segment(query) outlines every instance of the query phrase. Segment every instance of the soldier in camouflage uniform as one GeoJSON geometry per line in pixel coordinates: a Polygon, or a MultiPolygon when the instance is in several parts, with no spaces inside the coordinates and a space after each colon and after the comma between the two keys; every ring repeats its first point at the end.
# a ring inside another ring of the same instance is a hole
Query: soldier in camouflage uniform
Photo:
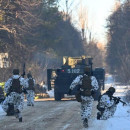
{"type": "Polygon", "coordinates": [[[14,109],[14,111],[16,118],[18,118],[20,123],[21,121],[22,123],[22,117],[21,112],[23,108],[24,104],[24,95],[23,90],[27,88],[28,86],[27,81],[26,83],[25,79],[20,76],[19,75],[19,71],[18,69],[14,69],[13,72],[13,76],[10,78],[8,80],[5,84],[4,90],[7,95],[7,96],[3,103],[2,102],[2,106],[3,110],[7,113],[8,116],[8,111],[9,113],[10,109],[14,109]]]}
{"type": "Polygon", "coordinates": [[[88,120],[91,116],[92,107],[94,99],[92,95],[94,94],[94,91],[98,90],[99,86],[98,87],[98,83],[95,77],[93,76],[89,76],[92,74],[90,73],[91,71],[89,67],[88,70],[87,69],[84,75],[80,75],[76,77],[73,81],[70,86],[69,95],[73,89],[78,85],[80,85],[80,89],[81,101],[81,118],[83,121],[83,123],[84,127],[88,127],[88,120]],[[88,79],[89,80],[86,80],[85,82],[84,77],[88,79]]]}
{"type": "Polygon", "coordinates": [[[4,93],[2,87],[0,85],[0,103],[4,101],[4,93]]]}
{"type": "Polygon", "coordinates": [[[26,82],[28,82],[29,87],[27,89],[27,106],[34,106],[34,102],[35,94],[34,90],[36,90],[34,88],[35,84],[35,80],[33,79],[31,74],[29,73],[28,72],[26,82]]]}
{"type": "Polygon", "coordinates": [[[115,111],[116,111],[117,105],[119,102],[119,100],[114,100],[112,97],[115,92],[115,88],[111,87],[110,87],[107,92],[102,95],[99,99],[99,104],[98,102],[97,108],[100,112],[97,113],[97,119],[100,120],[106,120],[114,115],[115,111]]]}

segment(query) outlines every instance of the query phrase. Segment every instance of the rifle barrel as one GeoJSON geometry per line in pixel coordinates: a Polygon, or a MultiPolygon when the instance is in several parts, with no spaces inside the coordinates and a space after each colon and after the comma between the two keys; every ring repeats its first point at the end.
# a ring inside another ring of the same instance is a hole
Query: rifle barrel
{"type": "Polygon", "coordinates": [[[123,102],[123,105],[127,104],[119,98],[121,97],[116,97],[112,96],[113,98],[119,100],[122,104],[123,102]]]}

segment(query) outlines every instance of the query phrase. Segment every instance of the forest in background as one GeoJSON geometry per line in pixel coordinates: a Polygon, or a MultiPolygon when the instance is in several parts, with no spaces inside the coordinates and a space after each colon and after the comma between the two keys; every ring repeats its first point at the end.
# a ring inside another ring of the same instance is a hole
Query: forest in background
{"type": "Polygon", "coordinates": [[[130,1],[128,0],[127,0],[122,4],[117,6],[117,7],[114,13],[109,17],[107,26],[108,30],[108,39],[107,50],[107,54],[106,61],[108,65],[110,73],[113,74],[118,75],[121,82],[128,84],[130,83],[130,78],[129,80],[130,74],[130,1]]]}
{"type": "Polygon", "coordinates": [[[9,53],[10,68],[0,68],[0,81],[6,81],[12,74],[12,68],[19,68],[22,72],[22,66],[25,61],[26,65],[26,72],[31,71],[33,75],[37,82],[41,82],[42,80],[46,80],[46,68],[56,68],[62,66],[62,56],[73,56],[90,55],[94,57],[94,62],[95,66],[99,66],[102,67],[102,54],[96,45],[97,41],[92,39],[89,43],[83,41],[81,34],[81,32],[74,27],[71,22],[71,17],[69,16],[66,17],[67,14],[58,10],[58,0],[1,0],[0,3],[0,53],[9,53]]]}

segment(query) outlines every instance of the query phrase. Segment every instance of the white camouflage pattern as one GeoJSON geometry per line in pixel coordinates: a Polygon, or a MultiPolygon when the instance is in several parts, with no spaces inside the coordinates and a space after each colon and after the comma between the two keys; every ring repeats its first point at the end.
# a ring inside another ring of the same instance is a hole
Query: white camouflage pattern
{"type": "Polygon", "coordinates": [[[109,99],[111,98],[107,95],[105,94],[101,97],[100,102],[100,106],[103,108],[105,108],[104,112],[102,113],[100,119],[102,120],[106,120],[114,115],[114,114],[116,110],[117,106],[112,98],[112,100],[109,99]]]}
{"type": "Polygon", "coordinates": [[[33,90],[27,90],[27,95],[26,93],[27,99],[27,105],[30,106],[34,106],[34,102],[35,94],[33,90]]]}
{"type": "MultiPolygon", "coordinates": [[[[18,94],[20,93],[15,92],[11,92],[6,98],[3,102],[2,105],[3,110],[6,112],[7,112],[8,108],[8,103],[13,103],[14,105],[14,110],[17,110],[18,109],[20,113],[22,111],[24,104],[24,93],[18,94]]],[[[5,85],[4,89],[5,93],[8,93],[11,86],[12,80],[14,79],[18,79],[19,77],[20,83],[23,87],[24,88],[26,89],[28,87],[28,83],[26,82],[24,78],[23,78],[18,75],[13,75],[5,84],[5,85]]]]}
{"type": "MultiPolygon", "coordinates": [[[[88,120],[91,116],[92,107],[93,103],[94,100],[92,96],[81,96],[82,101],[81,104],[81,118],[83,121],[86,117],[88,120]]],[[[76,86],[77,85],[82,85],[82,80],[81,80],[83,77],[83,75],[80,75],[76,77],[73,81],[70,86],[70,89],[73,90],[76,86]]],[[[91,84],[93,88],[92,87],[91,91],[94,90],[92,91],[98,90],[99,86],[98,87],[98,83],[95,77],[93,76],[91,76],[91,84]]]]}
{"type": "MultiPolygon", "coordinates": [[[[27,99],[27,105],[30,106],[34,106],[34,102],[35,94],[34,90],[27,90],[27,95],[26,93],[27,99]]],[[[26,80],[27,84],[29,80],[29,79],[28,77],[26,80]]],[[[33,78],[34,85],[35,87],[35,80],[33,78]]]]}

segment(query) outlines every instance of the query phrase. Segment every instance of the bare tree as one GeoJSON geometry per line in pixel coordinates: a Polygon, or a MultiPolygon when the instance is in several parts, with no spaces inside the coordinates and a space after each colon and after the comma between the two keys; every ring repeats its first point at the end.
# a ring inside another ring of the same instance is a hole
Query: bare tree
{"type": "Polygon", "coordinates": [[[29,33],[32,35],[35,35],[31,33],[29,31],[30,27],[31,28],[38,25],[39,24],[43,24],[43,22],[40,18],[40,12],[36,12],[36,10],[42,6],[43,5],[42,0],[35,1],[35,0],[32,1],[28,0],[29,1],[23,0],[1,0],[0,3],[0,12],[2,13],[1,18],[2,16],[0,23],[0,31],[6,31],[10,37],[12,37],[16,40],[20,39],[21,36],[26,33],[29,33]],[[35,10],[35,13],[34,11],[35,10]]]}

